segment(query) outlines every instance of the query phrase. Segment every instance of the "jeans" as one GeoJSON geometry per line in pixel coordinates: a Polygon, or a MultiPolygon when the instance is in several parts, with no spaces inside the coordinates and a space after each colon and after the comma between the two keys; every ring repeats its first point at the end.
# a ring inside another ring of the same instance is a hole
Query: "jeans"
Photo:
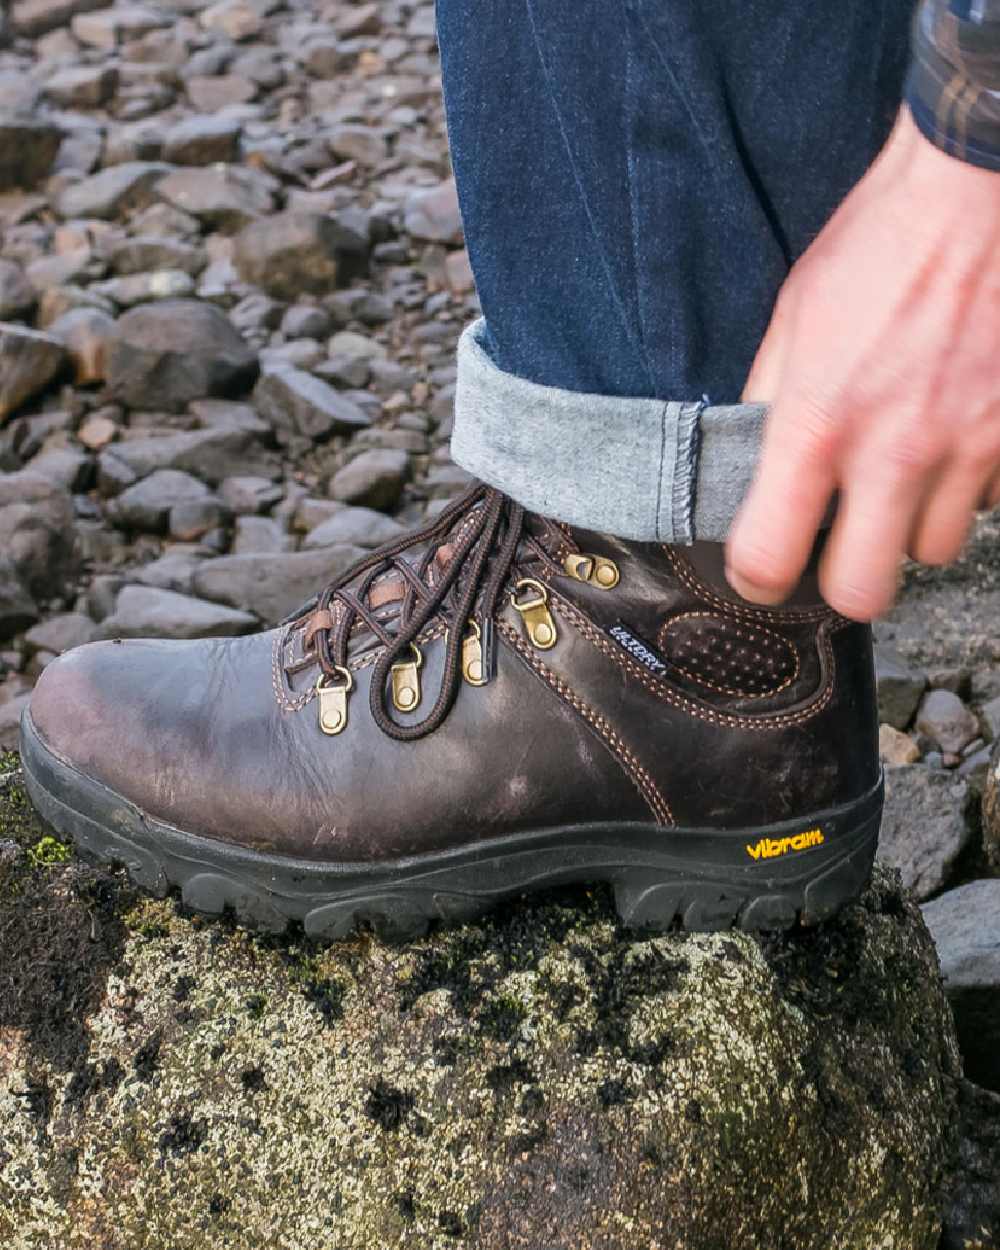
{"type": "Polygon", "coordinates": [[[902,98],[914,0],[603,0],[436,0],[447,123],[467,243],[483,313],[460,342],[453,455],[467,469],[549,516],[634,539],[679,542],[723,538],[752,474],[766,409],[739,399],[783,279],[882,146],[902,98]]]}

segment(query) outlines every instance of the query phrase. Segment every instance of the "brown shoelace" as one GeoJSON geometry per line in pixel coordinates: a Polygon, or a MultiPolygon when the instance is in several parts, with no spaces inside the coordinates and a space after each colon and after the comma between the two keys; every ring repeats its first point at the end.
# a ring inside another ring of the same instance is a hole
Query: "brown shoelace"
{"type": "MultiPolygon", "coordinates": [[[[428,735],[441,725],[454,704],[462,679],[462,646],[466,629],[474,622],[482,633],[485,681],[490,679],[492,663],[492,621],[497,605],[525,534],[525,509],[495,489],[479,483],[443,510],[432,523],[359,561],[319,595],[307,632],[307,645],[312,645],[324,676],[332,681],[347,673],[348,645],[356,625],[362,621],[384,648],[374,667],[370,689],[370,708],[376,724],[390,739],[412,741],[428,735]],[[449,621],[443,679],[433,707],[419,723],[401,724],[390,715],[386,687],[394,664],[413,652],[420,633],[442,609],[449,621]],[[371,601],[373,588],[387,573],[396,575],[404,589],[395,632],[388,630],[371,601]],[[429,545],[416,565],[401,557],[403,553],[425,542],[429,545]],[[451,554],[443,566],[434,562],[442,545],[448,542],[451,554]],[[450,533],[462,517],[468,520],[451,539],[450,533]]],[[[538,543],[530,539],[531,553],[556,567],[538,543]]]]}

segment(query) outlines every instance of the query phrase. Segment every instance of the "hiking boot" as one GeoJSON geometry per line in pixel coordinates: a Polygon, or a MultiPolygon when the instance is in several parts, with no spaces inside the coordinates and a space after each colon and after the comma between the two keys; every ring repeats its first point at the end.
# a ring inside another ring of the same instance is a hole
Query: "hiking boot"
{"type": "Polygon", "coordinates": [[[857,895],[871,872],[882,805],[870,630],[841,617],[804,590],[779,610],[751,606],[725,586],[720,547],[640,544],[570,528],[533,515],[489,487],[476,486],[421,531],[374,552],[277,629],[256,636],[204,641],[108,641],[85,645],[47,666],[22,720],[22,753],[28,791],[46,822],[100,860],[123,863],[136,883],[160,897],[177,886],[186,905],[209,914],[232,908],[240,919],[277,931],[295,919],[312,935],[340,938],[362,920],[395,937],[417,936],[433,918],[466,918],[525,891],[576,881],[610,881],[622,922],[645,929],[777,928],[818,922],[857,895]]]}

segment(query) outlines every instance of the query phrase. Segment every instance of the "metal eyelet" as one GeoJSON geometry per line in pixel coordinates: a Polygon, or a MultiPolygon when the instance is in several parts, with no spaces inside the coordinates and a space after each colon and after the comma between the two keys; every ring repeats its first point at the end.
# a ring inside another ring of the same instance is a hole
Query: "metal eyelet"
{"type": "Polygon", "coordinates": [[[394,663],[391,668],[391,679],[393,704],[397,710],[404,713],[413,711],[419,704],[421,699],[421,687],[419,673],[423,663],[422,653],[416,643],[410,643],[411,652],[415,658],[394,663]]]}
{"type": "Polygon", "coordinates": [[[540,582],[532,578],[523,578],[516,583],[514,591],[510,596],[510,604],[521,616],[529,641],[538,649],[547,650],[554,646],[558,636],[554,620],[548,608],[548,591],[540,582]],[[530,589],[535,593],[528,600],[519,600],[518,595],[524,589],[530,589]]]}
{"type": "Polygon", "coordinates": [[[348,721],[348,697],[354,686],[353,676],[349,669],[343,666],[336,666],[333,674],[321,673],[316,682],[316,690],[319,702],[319,726],[324,733],[331,736],[339,734],[346,728],[348,721]],[[344,678],[342,683],[332,684],[332,678],[336,675],[344,678]]]}

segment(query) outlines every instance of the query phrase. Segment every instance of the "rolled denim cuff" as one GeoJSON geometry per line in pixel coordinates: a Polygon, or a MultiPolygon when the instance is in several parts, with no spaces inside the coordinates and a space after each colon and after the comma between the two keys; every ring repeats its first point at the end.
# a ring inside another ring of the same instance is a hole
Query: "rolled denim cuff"
{"type": "Polygon", "coordinates": [[[451,447],[453,459],[474,476],[502,490],[529,509],[578,527],[631,539],[688,545],[697,540],[723,541],[752,478],[761,443],[766,406],[762,404],[711,405],[697,401],[669,401],[576,392],[535,383],[499,369],[483,347],[483,319],[468,326],[459,342],[454,432],[451,447]]]}

